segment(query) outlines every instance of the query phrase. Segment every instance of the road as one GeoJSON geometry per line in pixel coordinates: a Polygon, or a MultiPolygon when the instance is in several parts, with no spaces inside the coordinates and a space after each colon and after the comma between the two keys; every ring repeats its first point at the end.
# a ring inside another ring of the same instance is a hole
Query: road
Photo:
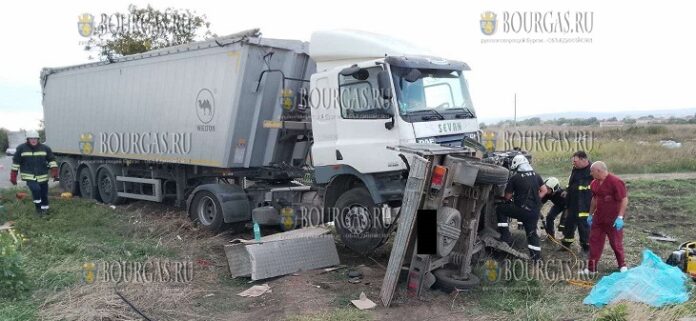
{"type": "MultiPolygon", "coordinates": [[[[4,188],[11,187],[12,185],[9,180],[10,176],[10,171],[12,163],[12,156],[0,156],[0,188],[4,188]]],[[[51,178],[49,183],[49,187],[57,186],[58,182],[53,182],[51,178]]],[[[18,186],[25,186],[27,185],[18,178],[18,186]]]]}

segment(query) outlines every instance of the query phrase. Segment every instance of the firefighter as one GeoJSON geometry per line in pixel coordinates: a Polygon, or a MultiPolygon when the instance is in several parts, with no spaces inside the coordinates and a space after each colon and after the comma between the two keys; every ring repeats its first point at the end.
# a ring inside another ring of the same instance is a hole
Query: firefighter
{"type": "MultiPolygon", "coordinates": [[[[542,204],[544,204],[551,200],[553,205],[547,214],[545,220],[545,230],[549,238],[555,240],[555,231],[554,224],[556,217],[560,214],[565,212],[566,206],[566,200],[564,196],[564,191],[561,186],[559,180],[555,177],[550,177],[543,182],[547,189],[547,193],[541,199],[542,204]]],[[[561,217],[561,222],[563,222],[564,216],[563,214],[561,217]]]]}
{"type": "Polygon", "coordinates": [[[578,231],[580,241],[580,245],[583,253],[588,253],[589,249],[588,236],[589,238],[589,226],[587,222],[592,196],[590,188],[590,184],[593,179],[590,172],[591,163],[585,151],[578,151],[573,154],[572,161],[573,166],[566,191],[567,195],[567,210],[563,233],[564,237],[562,241],[562,250],[567,250],[574,242],[576,226],[578,231]]]}
{"type": "Polygon", "coordinates": [[[51,169],[51,176],[56,180],[58,176],[58,169],[56,160],[49,146],[39,143],[39,136],[38,132],[34,130],[26,131],[26,143],[19,145],[14,154],[10,180],[13,185],[17,185],[17,179],[18,171],[22,180],[25,181],[32,194],[33,202],[35,205],[36,213],[40,216],[48,213],[49,206],[48,195],[48,170],[51,169]]]}
{"type": "Polygon", "coordinates": [[[597,266],[603,250],[606,236],[609,240],[609,243],[615,254],[620,272],[627,271],[623,246],[623,233],[624,219],[628,203],[627,191],[624,182],[619,178],[613,174],[609,173],[607,166],[604,162],[598,161],[591,165],[591,172],[594,179],[591,184],[592,197],[590,209],[591,214],[588,218],[588,222],[591,226],[590,237],[590,253],[586,273],[593,274],[597,272],[597,266]]]}
{"type": "Polygon", "coordinates": [[[541,196],[547,194],[547,189],[543,182],[542,178],[535,172],[524,155],[518,155],[513,158],[510,168],[515,173],[510,178],[506,186],[504,198],[509,201],[514,200],[511,202],[506,202],[497,206],[496,211],[498,219],[498,229],[501,234],[501,240],[509,244],[511,243],[511,238],[509,230],[508,218],[514,218],[523,223],[524,229],[526,234],[530,256],[533,261],[537,261],[541,260],[541,249],[537,232],[537,226],[540,214],[541,202],[541,196]]]}

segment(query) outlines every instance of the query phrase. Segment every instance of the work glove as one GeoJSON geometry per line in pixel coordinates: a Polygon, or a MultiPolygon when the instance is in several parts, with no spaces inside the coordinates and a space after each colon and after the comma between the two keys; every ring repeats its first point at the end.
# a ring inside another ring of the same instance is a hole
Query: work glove
{"type": "Polygon", "coordinates": [[[10,180],[10,181],[12,184],[13,185],[17,185],[17,171],[11,171],[10,180]]]}
{"type": "Polygon", "coordinates": [[[52,167],[51,170],[51,175],[54,179],[54,181],[57,180],[58,176],[58,168],[56,167],[52,167]]]}
{"type": "Polygon", "coordinates": [[[589,215],[587,219],[587,222],[590,227],[592,224],[593,215],[589,215]]]}
{"type": "Polygon", "coordinates": [[[615,221],[613,226],[615,227],[617,231],[621,230],[623,228],[624,224],[624,220],[622,218],[618,217],[615,221]]]}

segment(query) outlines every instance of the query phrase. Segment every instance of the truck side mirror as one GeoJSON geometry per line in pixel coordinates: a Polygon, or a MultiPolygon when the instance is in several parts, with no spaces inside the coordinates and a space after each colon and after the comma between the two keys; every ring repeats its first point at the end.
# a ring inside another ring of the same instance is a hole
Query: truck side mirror
{"type": "Polygon", "coordinates": [[[381,97],[386,100],[388,100],[392,99],[391,80],[389,76],[389,73],[385,70],[383,70],[378,73],[377,78],[378,76],[378,85],[381,97]]]}

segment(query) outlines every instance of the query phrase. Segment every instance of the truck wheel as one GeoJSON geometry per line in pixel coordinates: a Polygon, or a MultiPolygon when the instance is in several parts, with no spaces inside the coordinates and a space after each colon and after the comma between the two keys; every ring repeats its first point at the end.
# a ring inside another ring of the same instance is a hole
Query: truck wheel
{"type": "Polygon", "coordinates": [[[104,203],[116,205],[121,204],[125,201],[125,198],[118,196],[118,184],[116,180],[116,173],[113,167],[107,165],[103,165],[98,168],[96,180],[99,194],[104,203]]]}
{"type": "Polygon", "coordinates": [[[470,289],[479,285],[480,281],[478,277],[474,274],[470,274],[469,279],[463,280],[456,279],[452,277],[455,274],[460,272],[458,270],[445,268],[441,268],[433,272],[436,278],[436,282],[435,285],[445,292],[450,293],[456,289],[470,289]]]}
{"type": "Polygon", "coordinates": [[[78,171],[78,183],[80,191],[81,196],[86,199],[92,199],[99,200],[99,195],[97,187],[95,180],[89,168],[85,166],[78,171]]]}
{"type": "Polygon", "coordinates": [[[343,243],[349,248],[354,251],[361,254],[366,254],[371,252],[378,247],[383,244],[387,237],[385,228],[382,223],[381,213],[380,209],[376,207],[368,190],[363,187],[356,187],[345,192],[338,198],[335,204],[338,214],[334,223],[343,243]]]}
{"type": "Polygon", "coordinates": [[[77,195],[79,192],[79,186],[77,176],[76,165],[74,161],[69,160],[61,161],[59,172],[59,185],[64,191],[72,193],[73,195],[77,195]]]}
{"type": "Polygon", "coordinates": [[[190,216],[193,221],[199,223],[201,227],[214,233],[218,233],[225,229],[226,225],[224,223],[223,214],[221,205],[213,193],[206,191],[199,191],[195,196],[192,202],[192,205],[190,209],[190,216]]]}
{"type": "Polygon", "coordinates": [[[478,167],[478,174],[475,183],[478,184],[482,184],[486,185],[490,184],[495,185],[503,185],[507,183],[509,175],[509,171],[506,168],[492,164],[480,161],[470,161],[469,163],[474,166],[478,167]]]}

